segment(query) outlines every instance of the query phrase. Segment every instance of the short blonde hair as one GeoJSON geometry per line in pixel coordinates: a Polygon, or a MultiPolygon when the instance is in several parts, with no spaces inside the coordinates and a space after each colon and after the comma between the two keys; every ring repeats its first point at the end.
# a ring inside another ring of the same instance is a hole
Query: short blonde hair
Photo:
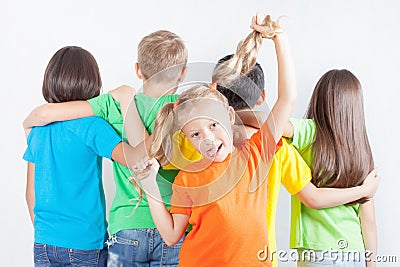
{"type": "Polygon", "coordinates": [[[159,82],[169,82],[179,78],[183,67],[185,67],[187,63],[188,53],[185,45],[182,39],[178,35],[166,30],[160,30],[143,37],[138,46],[138,62],[143,76],[146,80],[152,77],[159,82]]]}

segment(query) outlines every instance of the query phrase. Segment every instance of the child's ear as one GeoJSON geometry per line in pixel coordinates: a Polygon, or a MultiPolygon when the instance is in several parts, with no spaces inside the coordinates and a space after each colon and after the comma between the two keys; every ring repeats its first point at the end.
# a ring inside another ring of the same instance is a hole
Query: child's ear
{"type": "Polygon", "coordinates": [[[262,105],[265,100],[266,96],[266,92],[265,89],[264,89],[261,94],[260,98],[257,100],[256,105],[258,106],[262,105]]]}
{"type": "Polygon", "coordinates": [[[232,126],[235,122],[235,114],[236,114],[234,110],[230,105],[228,109],[229,119],[232,126]]]}
{"type": "Polygon", "coordinates": [[[181,73],[178,79],[178,83],[181,83],[184,79],[186,75],[187,71],[187,67],[185,65],[182,69],[181,73]]]}
{"type": "Polygon", "coordinates": [[[136,74],[139,79],[143,80],[143,75],[142,73],[139,65],[137,61],[135,64],[135,70],[136,74]]]}

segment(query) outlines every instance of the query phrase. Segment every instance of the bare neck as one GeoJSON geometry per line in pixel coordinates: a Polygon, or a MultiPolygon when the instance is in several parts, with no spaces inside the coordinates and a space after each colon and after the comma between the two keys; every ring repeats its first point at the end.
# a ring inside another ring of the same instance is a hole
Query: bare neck
{"type": "Polygon", "coordinates": [[[165,95],[173,94],[176,92],[178,85],[177,83],[157,83],[144,80],[143,83],[143,93],[148,96],[157,98],[162,96],[165,95]]]}

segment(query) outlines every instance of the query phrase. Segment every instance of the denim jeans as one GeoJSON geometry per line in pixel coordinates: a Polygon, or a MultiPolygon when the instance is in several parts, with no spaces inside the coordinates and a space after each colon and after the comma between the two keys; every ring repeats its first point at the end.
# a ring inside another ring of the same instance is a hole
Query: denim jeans
{"type": "Polygon", "coordinates": [[[356,251],[352,252],[330,251],[312,250],[298,249],[298,254],[300,259],[297,265],[299,267],[366,267],[365,256],[365,251],[358,252],[356,251]]]}
{"type": "Polygon", "coordinates": [[[82,250],[67,248],[58,247],[44,244],[40,244],[34,243],[34,267],[79,267],[105,267],[107,261],[108,251],[107,247],[101,250],[82,250]]]}
{"type": "Polygon", "coordinates": [[[110,236],[109,241],[109,257],[107,267],[132,267],[153,266],[174,267],[178,265],[178,256],[182,242],[186,234],[181,239],[178,243],[172,246],[167,246],[163,240],[157,229],[144,228],[146,229],[138,229],[124,230],[120,231],[114,235],[110,236]]]}

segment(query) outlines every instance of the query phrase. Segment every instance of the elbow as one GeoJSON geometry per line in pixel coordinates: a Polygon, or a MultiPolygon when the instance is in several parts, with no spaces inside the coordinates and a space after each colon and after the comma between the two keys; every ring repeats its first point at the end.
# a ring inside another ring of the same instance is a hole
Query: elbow
{"type": "Polygon", "coordinates": [[[320,203],[317,198],[313,197],[308,197],[310,198],[303,199],[302,202],[306,207],[313,209],[320,209],[324,207],[320,204],[320,203]]]}
{"type": "Polygon", "coordinates": [[[43,109],[38,110],[36,114],[36,118],[40,125],[45,125],[50,119],[50,112],[45,108],[41,108],[43,109]]]}

